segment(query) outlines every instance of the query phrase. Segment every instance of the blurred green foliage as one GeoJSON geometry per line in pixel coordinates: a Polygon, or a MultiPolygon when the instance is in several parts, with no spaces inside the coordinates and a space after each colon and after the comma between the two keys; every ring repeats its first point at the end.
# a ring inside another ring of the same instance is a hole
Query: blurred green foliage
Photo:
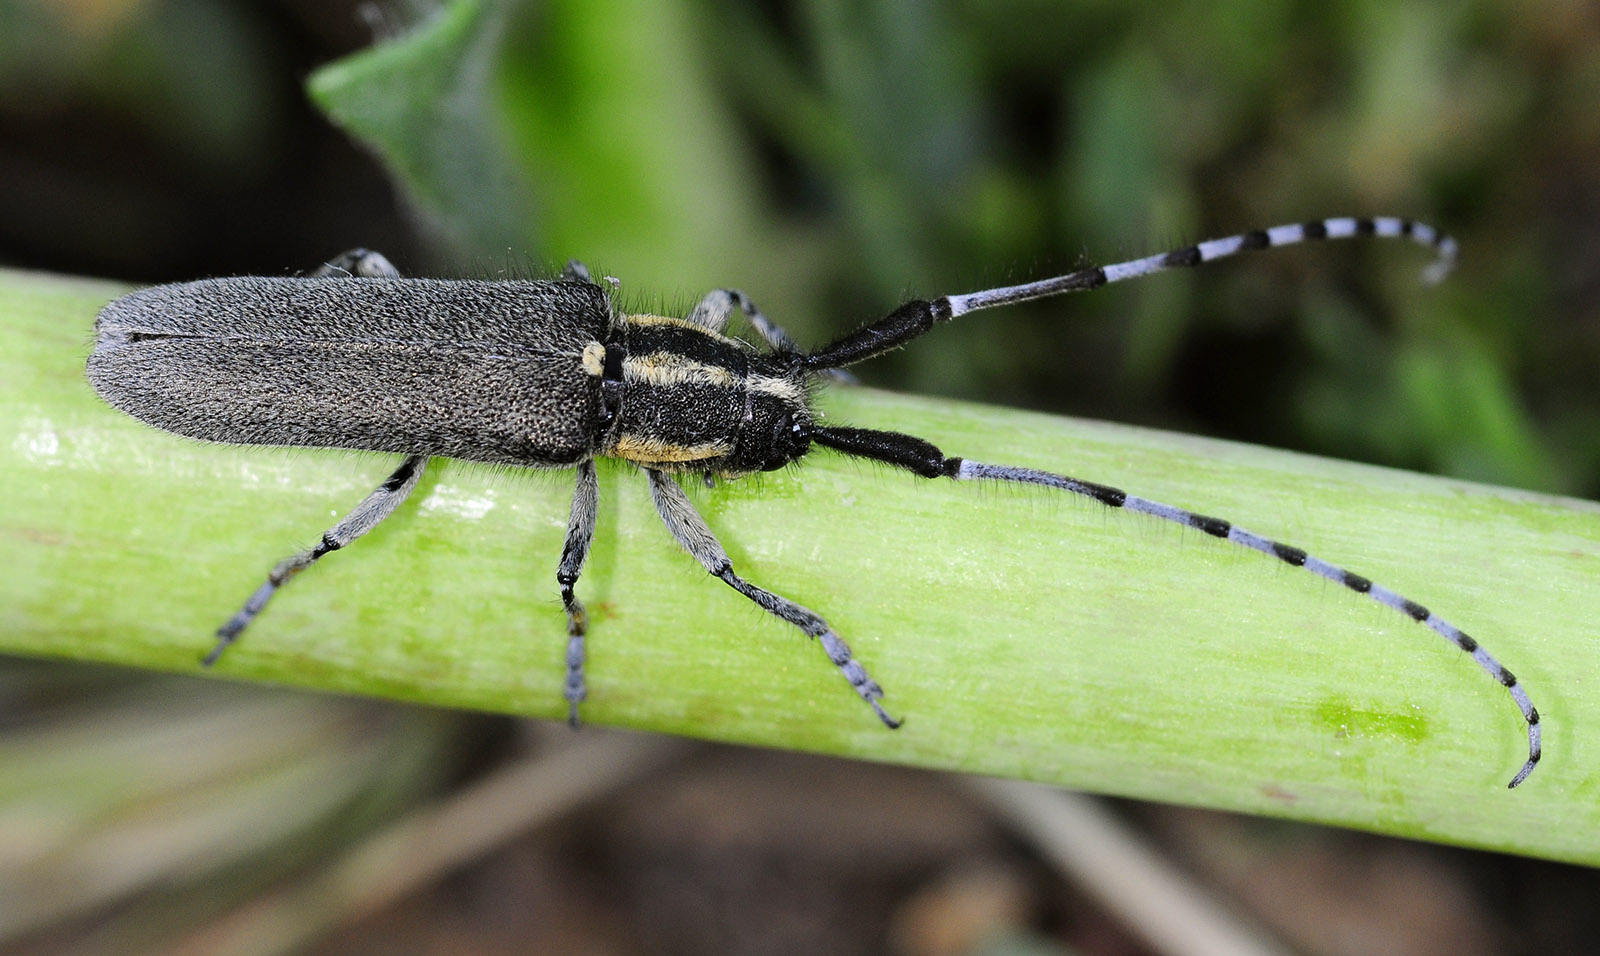
{"type": "Polygon", "coordinates": [[[307,85],[312,98],[338,125],[372,146],[407,193],[422,225],[434,232],[437,241],[452,248],[486,250],[521,242],[529,214],[520,183],[496,135],[489,85],[504,21],[501,4],[459,2],[431,19],[426,26],[320,70],[307,85]]]}
{"type": "MultiPolygon", "coordinates": [[[[208,271],[286,271],[354,243],[401,251],[415,271],[538,271],[581,256],[648,307],[682,307],[710,286],[740,285],[806,342],[819,341],[882,313],[905,295],[974,290],[1265,224],[1335,214],[1391,213],[1425,218],[1458,235],[1465,249],[1463,270],[1440,290],[1416,284],[1421,253],[1391,244],[1294,251],[974,318],[862,371],[867,380],[892,387],[1151,424],[1546,490],[1600,495],[1600,180],[1593,161],[1600,133],[1600,17],[1577,0],[1528,6],[1506,0],[1198,3],[984,0],[841,2],[483,1],[395,5],[377,31],[397,43],[319,74],[318,103],[378,149],[430,224],[431,256],[378,215],[333,217],[325,200],[297,222],[246,209],[240,230],[284,229],[284,251],[171,266],[170,279],[208,271]],[[468,164],[428,183],[402,168],[405,154],[335,103],[328,88],[378,59],[402,60],[406,11],[421,34],[468,36],[368,85],[413,108],[434,145],[468,164]]],[[[273,128],[289,110],[261,65],[287,32],[333,49],[362,42],[353,5],[307,12],[270,3],[208,12],[209,4],[132,2],[113,4],[0,3],[0,122],[88,108],[132,113],[147,139],[174,141],[211,177],[272,160],[304,176],[273,128]]],[[[160,217],[101,203],[125,229],[161,229],[160,217]]]]}

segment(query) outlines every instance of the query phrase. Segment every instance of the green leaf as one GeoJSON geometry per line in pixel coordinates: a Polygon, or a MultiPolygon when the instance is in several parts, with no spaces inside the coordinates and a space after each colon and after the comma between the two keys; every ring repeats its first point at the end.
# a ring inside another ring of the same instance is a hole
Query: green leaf
{"type": "MultiPolygon", "coordinates": [[[[1521,677],[1545,719],[1546,760],[1521,789],[1503,787],[1524,756],[1523,725],[1504,690],[1448,642],[1403,616],[1305,572],[1190,530],[1045,490],[932,482],[818,451],[795,469],[691,493],[745,576],[824,613],[886,690],[890,711],[908,720],[897,733],[880,727],[814,645],[706,575],[676,547],[653,514],[642,478],[625,467],[603,467],[599,533],[579,590],[591,610],[588,722],[1051,782],[1083,789],[1328,823],[1580,862],[1600,863],[1600,806],[1592,797],[1600,740],[1594,622],[1600,619],[1600,507],[1587,503],[1185,436],[841,387],[822,398],[829,419],[908,431],[975,459],[1052,468],[1230,519],[1375,579],[1465,628],[1521,677]]],[[[94,312],[119,286],[12,272],[0,274],[0,443],[10,454],[0,485],[0,649],[198,674],[214,628],[244,600],[275,560],[312,541],[392,470],[387,455],[206,445],[149,429],[99,403],[81,374],[94,312]]],[[[558,719],[565,625],[553,578],[566,520],[572,476],[436,460],[405,507],[366,538],[294,580],[212,672],[219,676],[558,719]]]]}
{"type": "Polygon", "coordinates": [[[598,273],[625,277],[625,295],[641,289],[653,296],[687,296],[754,272],[758,263],[777,261],[792,275],[774,285],[799,295],[809,277],[795,267],[796,252],[771,207],[762,201],[760,176],[712,64],[738,47],[721,29],[706,32],[702,6],[629,0],[587,0],[581,3],[526,4],[511,24],[500,74],[500,108],[516,163],[534,185],[542,233],[524,248],[554,262],[583,256],[598,273]]]}
{"type": "Polygon", "coordinates": [[[496,255],[524,249],[530,215],[526,188],[509,157],[487,101],[492,97],[495,54],[504,31],[505,5],[497,0],[456,0],[414,30],[322,68],[307,80],[311,98],[334,123],[375,151],[427,222],[458,255],[496,255]]]}

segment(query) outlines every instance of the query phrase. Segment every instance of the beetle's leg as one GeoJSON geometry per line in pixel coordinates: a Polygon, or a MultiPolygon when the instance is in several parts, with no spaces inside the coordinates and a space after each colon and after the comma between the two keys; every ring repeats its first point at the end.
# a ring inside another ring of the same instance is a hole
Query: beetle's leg
{"type": "Polygon", "coordinates": [[[568,723],[575,728],[578,724],[578,705],[587,696],[584,676],[586,619],[585,607],[574,595],[574,588],[587,557],[592,539],[598,504],[598,484],[595,464],[590,460],[579,464],[566,537],[556,576],[560,588],[567,619],[566,673],[564,695],[569,704],[568,723]]]}
{"type": "Polygon", "coordinates": [[[217,630],[217,644],[201,661],[204,666],[212,665],[262,609],[275,592],[291,578],[329,552],[341,549],[372,529],[404,500],[420,479],[427,457],[409,456],[387,479],[323,536],[318,545],[281,561],[271,570],[266,581],[254,592],[240,609],[217,630]]]}
{"type": "Polygon", "coordinates": [[[743,294],[735,290],[717,289],[707,293],[684,319],[689,322],[715,333],[722,333],[735,310],[739,305],[738,300],[748,301],[743,294]]]}
{"type": "Polygon", "coordinates": [[[686,318],[686,320],[714,332],[721,333],[736,310],[742,312],[750,327],[776,352],[798,353],[798,346],[784,329],[764,315],[745,293],[736,289],[717,289],[706,294],[686,318]]]}
{"type": "MultiPolygon", "coordinates": [[[[318,546],[279,563],[269,575],[268,580],[218,632],[219,642],[202,662],[209,667],[262,608],[273,592],[290,578],[329,551],[341,548],[368,531],[397,507],[415,484],[426,461],[426,456],[414,456],[409,458],[376,490],[365,499],[343,520],[323,536],[318,546]]],[[[382,253],[358,247],[341,253],[312,271],[310,277],[399,277],[399,270],[382,253]]]]}
{"type": "MultiPolygon", "coordinates": [[[[267,581],[252,594],[243,607],[216,631],[217,643],[202,660],[202,666],[211,666],[261,610],[279,587],[328,552],[342,548],[371,529],[401,503],[420,477],[428,456],[409,456],[386,480],[322,537],[318,545],[279,562],[268,575],[267,581]]],[[[312,278],[370,277],[398,278],[399,272],[382,253],[356,247],[340,254],[309,273],[312,278]]]]}
{"type": "Polygon", "coordinates": [[[990,465],[945,455],[928,441],[901,433],[851,428],[813,428],[808,435],[817,443],[849,454],[895,465],[927,478],[947,477],[962,481],[985,480],[1041,485],[1091,498],[1105,505],[1141,513],[1192,528],[1261,553],[1345,587],[1420,623],[1468,654],[1479,667],[1504,687],[1524,718],[1529,748],[1527,759],[1508,785],[1515,788],[1531,773],[1541,757],[1541,720],[1519,680],[1472,637],[1416,602],[1370,580],[1290,546],[1239,528],[1227,521],[1132,495],[1119,489],[1025,467],[990,465]]]}
{"type": "MultiPolygon", "coordinates": [[[[749,325],[775,353],[799,355],[799,348],[793,339],[783,328],[766,316],[745,293],[736,289],[718,289],[706,294],[685,319],[720,335],[736,309],[741,312],[749,325]]],[[[820,373],[823,377],[840,382],[853,384],[858,380],[849,373],[839,369],[827,369],[820,373]]]]}
{"type": "Polygon", "coordinates": [[[334,277],[393,278],[400,276],[398,269],[384,256],[380,253],[362,248],[355,248],[342,253],[312,271],[309,275],[314,278],[334,277]]]}
{"type": "Polygon", "coordinates": [[[817,640],[851,686],[873,710],[884,724],[892,729],[900,726],[900,721],[890,716],[879,703],[884,692],[867,674],[861,664],[854,660],[848,647],[822,618],[803,606],[751,584],[734,573],[728,556],[678,484],[668,475],[658,470],[646,469],[651,485],[651,496],[660,516],[672,535],[709,573],[723,581],[766,611],[790,623],[817,640]]]}

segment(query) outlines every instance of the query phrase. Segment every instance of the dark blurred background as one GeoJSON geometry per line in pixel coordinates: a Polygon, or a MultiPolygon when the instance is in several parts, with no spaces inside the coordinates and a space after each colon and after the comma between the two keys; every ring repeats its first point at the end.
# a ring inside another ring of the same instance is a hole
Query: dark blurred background
{"type": "MultiPolygon", "coordinates": [[[[1412,215],[1454,234],[1464,247],[1460,271],[1437,289],[1416,281],[1428,254],[1401,242],[1355,242],[1287,250],[963,320],[860,373],[871,384],[1149,425],[1584,497],[1600,492],[1600,8],[1586,0],[1183,3],[1017,0],[857,3],[610,0],[511,4],[488,37],[477,94],[484,126],[463,134],[475,179],[443,185],[350,121],[340,130],[306,96],[309,73],[427,17],[432,5],[182,0],[0,0],[0,264],[146,283],[234,273],[286,274],[359,244],[386,251],[407,271],[447,274],[538,272],[579,256],[645,304],[683,308],[709,287],[739,285],[803,342],[818,342],[881,314],[906,296],[975,291],[1265,225],[1331,215],[1412,215]]],[[[929,775],[705,750],[657,791],[626,790],[584,811],[561,840],[514,842],[408,908],[368,918],[325,950],[449,952],[462,933],[475,953],[552,948],[604,952],[882,951],[933,952],[906,925],[982,900],[1007,902],[1016,952],[1149,952],[1047,869],[1031,846],[1003,835],[981,807],[929,775]],[[761,807],[822,787],[834,813],[866,814],[885,791],[914,793],[933,823],[894,832],[892,863],[873,866],[761,807]],[[715,849],[691,835],[720,817],[686,796],[723,791],[739,824],[715,849]],[[739,903],[695,909],[672,886],[739,903]]],[[[1123,804],[1123,812],[1306,953],[1600,952],[1589,872],[1340,833],[1123,804]]],[[[256,876],[194,904],[193,885],[218,880],[216,861],[155,881],[173,895],[158,900],[141,881],[27,925],[30,951],[119,951],[116,934],[144,925],[154,949],[369,831],[286,827],[301,841],[237,867],[256,876]]],[[[308,733],[306,750],[378,739],[429,768],[383,785],[381,759],[327,818],[365,806],[370,828],[521,751],[524,732],[500,723],[362,707],[332,739],[308,733]]],[[[12,723],[49,741],[46,718],[107,687],[118,706],[95,717],[109,735],[164,697],[130,676],[18,663],[10,676],[12,723]]],[[[84,814],[114,828],[126,807],[90,801],[84,814]]]]}

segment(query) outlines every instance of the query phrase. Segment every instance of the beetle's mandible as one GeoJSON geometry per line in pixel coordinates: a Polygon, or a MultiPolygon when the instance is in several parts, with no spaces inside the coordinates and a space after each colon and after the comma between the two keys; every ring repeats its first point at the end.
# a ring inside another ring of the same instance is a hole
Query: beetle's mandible
{"type": "Polygon", "coordinates": [[[213,279],[152,287],[117,299],[101,310],[86,373],[101,398],[143,422],[186,436],[219,442],[360,449],[405,455],[401,466],[308,550],[279,562],[239,611],[221,626],[205,664],[213,663],[290,577],[370,530],[405,500],[432,455],[539,468],[576,468],[576,486],[557,578],[567,618],[565,697],[573,724],[585,695],[585,610],[574,591],[592,540],[598,497],[595,457],[621,458],[644,469],[659,516],[680,545],[709,572],[765,610],[814,637],[854,690],[888,728],[899,724],[882,705],[884,693],[822,616],[743,579],[673,477],[680,473],[732,478],[786,466],[818,446],[899,467],[921,477],[1038,484],[1184,525],[1300,567],[1411,617],[1464,651],[1508,692],[1524,719],[1530,751],[1509,786],[1521,784],[1541,757],[1539,716],[1518,680],[1469,635],[1408,598],[1314,556],[1216,519],[1063,475],[948,456],[924,439],[894,432],[820,424],[809,397],[820,380],[849,365],[887,352],[966,312],[1066,293],[1256,250],[1313,240],[1369,236],[1409,239],[1439,254],[1424,276],[1437,281],[1453,266],[1457,246],[1449,237],[1411,219],[1331,218],[1248,232],[1156,255],[1015,286],[908,302],[879,320],[816,350],[802,350],[740,291],[714,290],[683,318],[615,311],[606,287],[573,262],[558,280],[493,281],[404,278],[380,254],[355,249],[303,277],[213,279]],[[733,315],[742,315],[764,348],[724,334],[733,315]]]}

